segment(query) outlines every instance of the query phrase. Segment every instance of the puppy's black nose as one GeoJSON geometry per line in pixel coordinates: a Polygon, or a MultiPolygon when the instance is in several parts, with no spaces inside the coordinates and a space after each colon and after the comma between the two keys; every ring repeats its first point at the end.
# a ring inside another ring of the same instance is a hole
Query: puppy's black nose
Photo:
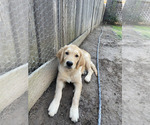
{"type": "Polygon", "coordinates": [[[70,67],[74,64],[70,61],[67,61],[66,63],[68,67],[70,67]]]}

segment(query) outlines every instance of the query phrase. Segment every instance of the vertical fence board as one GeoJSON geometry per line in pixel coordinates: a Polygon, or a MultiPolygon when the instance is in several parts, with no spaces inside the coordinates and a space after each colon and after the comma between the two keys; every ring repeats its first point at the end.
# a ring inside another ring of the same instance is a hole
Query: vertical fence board
{"type": "Polygon", "coordinates": [[[85,0],[83,0],[82,9],[82,27],[81,32],[82,34],[85,30],[86,24],[86,9],[87,1],[85,0]]]}
{"type": "Polygon", "coordinates": [[[96,18],[95,23],[96,27],[99,23],[99,21],[100,17],[99,15],[100,9],[100,4],[101,0],[100,0],[98,1],[97,2],[97,6],[96,15],[95,19],[96,18]]]}
{"type": "Polygon", "coordinates": [[[74,0],[73,3],[72,16],[72,24],[71,22],[72,28],[72,36],[71,41],[72,41],[76,38],[75,35],[75,29],[76,15],[76,0],[74,0]]]}
{"type": "Polygon", "coordinates": [[[67,0],[63,0],[63,4],[62,2],[63,6],[63,14],[62,12],[63,16],[63,24],[62,28],[63,32],[62,30],[63,34],[63,41],[65,42],[63,42],[65,46],[67,43],[67,20],[68,22],[67,17],[67,0]]]}
{"type": "Polygon", "coordinates": [[[28,18],[28,9],[29,11],[28,1],[25,1],[24,4],[19,0],[15,0],[17,1],[9,1],[9,9],[10,15],[11,27],[12,25],[11,29],[13,34],[13,36],[15,47],[16,54],[17,58],[17,64],[18,66],[24,64],[28,61],[28,21],[26,21],[28,18]],[[14,9],[16,6],[17,4],[18,8],[16,9],[14,9]],[[23,8],[25,9],[22,9],[23,8]]]}
{"type": "Polygon", "coordinates": [[[53,0],[53,9],[54,21],[53,19],[54,23],[54,31],[53,29],[54,33],[54,37],[53,35],[54,39],[54,42],[53,40],[54,44],[54,53],[56,53],[58,51],[59,47],[58,42],[59,44],[58,39],[59,41],[58,37],[58,33],[57,28],[58,30],[58,24],[57,20],[59,19],[57,15],[58,15],[57,6],[57,1],[55,0],[53,0]]]}
{"type": "Polygon", "coordinates": [[[59,50],[63,45],[64,47],[63,33],[63,1],[61,0],[57,0],[57,24],[58,22],[57,26],[58,24],[57,29],[58,27],[57,31],[58,37],[57,35],[58,39],[57,37],[58,41],[58,46],[59,50]]]}
{"type": "Polygon", "coordinates": [[[75,37],[79,37],[77,36],[81,35],[81,27],[82,13],[82,6],[83,0],[77,0],[76,3],[76,14],[75,27],[76,34],[75,37]]]}
{"type": "Polygon", "coordinates": [[[75,37],[75,18],[76,12],[75,7],[76,9],[76,4],[75,0],[67,0],[66,5],[67,3],[67,9],[66,7],[67,11],[67,43],[71,42],[75,37]]]}
{"type": "Polygon", "coordinates": [[[94,10],[93,14],[92,25],[92,30],[97,26],[100,24],[101,21],[101,17],[103,16],[101,16],[103,13],[104,1],[102,0],[95,0],[94,10]]]}
{"type": "Polygon", "coordinates": [[[88,28],[91,28],[91,26],[93,15],[93,10],[94,4],[94,0],[89,0],[89,10],[88,14],[89,12],[88,17],[88,28]]]}
{"type": "Polygon", "coordinates": [[[17,62],[17,57],[16,55],[14,42],[13,35],[11,27],[12,27],[10,21],[11,23],[9,12],[9,6],[8,1],[4,0],[3,0],[1,1],[0,2],[1,11],[0,22],[0,28],[1,26],[0,31],[0,74],[2,74],[15,67],[17,62]],[[8,66],[11,65],[11,67],[8,66]]]}
{"type": "Polygon", "coordinates": [[[99,12],[98,19],[98,26],[100,24],[103,18],[104,10],[103,11],[104,5],[104,0],[101,0],[100,3],[99,7],[99,11],[97,12],[99,12]]]}
{"type": "Polygon", "coordinates": [[[38,54],[38,50],[37,41],[36,33],[35,28],[36,30],[35,26],[34,13],[33,9],[34,3],[33,5],[33,0],[30,0],[29,4],[31,5],[29,11],[29,29],[28,31],[29,41],[28,45],[29,43],[29,63],[28,61],[29,65],[28,64],[29,68],[29,73],[30,73],[37,67],[38,67],[39,58],[38,54]],[[36,63],[31,63],[34,62],[36,63]]]}
{"type": "Polygon", "coordinates": [[[52,0],[52,1],[47,0],[43,2],[43,0],[40,0],[35,2],[35,11],[36,29],[37,38],[38,50],[40,60],[39,65],[40,65],[44,63],[50,59],[54,55],[55,51],[55,46],[56,47],[56,51],[58,47],[57,46],[57,29],[56,30],[57,23],[56,19],[57,19],[56,7],[56,3],[52,0]]]}

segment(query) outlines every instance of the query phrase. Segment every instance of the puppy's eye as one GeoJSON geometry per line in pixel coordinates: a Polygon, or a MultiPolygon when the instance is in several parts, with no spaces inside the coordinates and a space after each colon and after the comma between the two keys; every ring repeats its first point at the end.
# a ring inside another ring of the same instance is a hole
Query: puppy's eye
{"type": "Polygon", "coordinates": [[[66,55],[69,55],[69,52],[65,52],[66,55]]]}
{"type": "Polygon", "coordinates": [[[75,57],[80,57],[77,55],[75,55],[75,57]]]}

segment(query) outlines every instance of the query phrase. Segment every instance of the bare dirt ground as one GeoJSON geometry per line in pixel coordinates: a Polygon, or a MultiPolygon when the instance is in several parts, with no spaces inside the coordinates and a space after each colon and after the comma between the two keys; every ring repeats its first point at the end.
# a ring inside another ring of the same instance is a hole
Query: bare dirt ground
{"type": "Polygon", "coordinates": [[[101,82],[102,100],[102,125],[121,125],[122,123],[122,58],[122,54],[121,39],[113,32],[111,27],[109,26],[104,26],[103,29],[103,33],[101,41],[100,54],[100,68],[101,82]]]}
{"type": "MultiPolygon", "coordinates": [[[[122,65],[121,58],[121,48],[119,44],[121,40],[116,36],[114,32],[112,32],[110,27],[104,27],[104,31],[101,42],[100,53],[100,66],[102,94],[102,125],[120,125],[122,117],[121,116],[122,91],[121,82],[122,65]]],[[[29,124],[32,125],[71,125],[75,124],[69,119],[69,113],[73,95],[73,88],[74,88],[72,84],[67,84],[63,91],[63,94],[60,106],[57,114],[53,117],[49,117],[47,109],[48,109],[49,105],[53,98],[55,90],[55,86],[56,82],[54,81],[43,95],[37,102],[30,111],[29,114],[29,124]]],[[[79,109],[80,115],[79,122],[75,123],[77,125],[96,125],[98,120],[98,87],[97,78],[94,74],[91,81],[88,85],[83,79],[83,87],[81,96],[79,109]]],[[[92,60],[96,65],[96,55],[98,38],[100,34],[100,27],[98,27],[86,38],[80,47],[84,49],[90,53],[92,58],[92,60]]]]}
{"type": "Polygon", "coordinates": [[[123,31],[122,52],[122,112],[123,110],[122,117],[122,121],[123,125],[150,125],[150,38],[148,38],[143,35],[139,32],[136,31],[134,26],[123,26],[123,31]]]}
{"type": "MultiPolygon", "coordinates": [[[[149,86],[150,80],[150,39],[144,36],[139,32],[134,29],[134,26],[123,26],[123,39],[121,40],[112,30],[111,26],[103,26],[103,34],[101,39],[100,52],[100,57],[99,61],[100,65],[101,85],[102,97],[102,125],[135,125],[149,125],[150,123],[150,85],[149,86]]],[[[55,90],[55,86],[56,82],[54,81],[46,91],[29,112],[29,125],[71,125],[75,124],[69,119],[69,113],[73,95],[73,90],[74,88],[72,84],[67,84],[63,91],[63,95],[58,113],[52,118],[48,116],[48,112],[47,110],[53,98],[55,90]]],[[[88,84],[83,81],[83,86],[79,108],[80,116],[79,122],[75,123],[77,125],[97,125],[98,115],[98,90],[97,77],[93,75],[91,82],[88,84]]],[[[28,125],[27,112],[27,98],[26,94],[15,101],[2,112],[0,114],[0,125],[28,125]]],[[[80,47],[91,53],[92,60],[96,65],[96,55],[98,38],[101,30],[99,26],[86,38],[80,47]]]]}
{"type": "Polygon", "coordinates": [[[7,107],[1,112],[0,113],[0,125],[28,125],[28,95],[26,91],[24,94],[17,99],[7,107]]]}
{"type": "MultiPolygon", "coordinates": [[[[103,34],[101,39],[100,52],[100,61],[99,59],[100,67],[101,80],[102,102],[102,125],[142,125],[150,125],[150,83],[150,39],[144,37],[141,33],[134,30],[133,26],[123,26],[123,41],[111,30],[113,29],[109,26],[103,26],[103,34]]],[[[47,110],[51,101],[52,101],[54,95],[56,82],[54,81],[37,102],[29,112],[29,125],[71,125],[75,124],[69,119],[69,113],[73,95],[73,88],[74,88],[72,84],[67,84],[63,91],[63,95],[58,113],[52,118],[48,116],[48,112],[47,110]]],[[[98,90],[97,77],[93,75],[91,82],[88,84],[83,81],[83,88],[81,96],[80,104],[79,108],[80,116],[79,122],[75,123],[77,125],[97,125],[98,115],[98,90]]],[[[27,110],[27,93],[26,93],[16,100],[10,105],[0,113],[0,125],[28,125],[27,110]]],[[[91,53],[92,60],[96,65],[96,55],[98,38],[100,33],[100,27],[98,27],[86,38],[80,47],[91,53]]]]}

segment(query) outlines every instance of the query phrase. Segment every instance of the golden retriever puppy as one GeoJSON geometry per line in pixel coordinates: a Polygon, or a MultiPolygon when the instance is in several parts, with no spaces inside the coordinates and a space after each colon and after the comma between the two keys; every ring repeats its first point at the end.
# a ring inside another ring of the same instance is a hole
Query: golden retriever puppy
{"type": "Polygon", "coordinates": [[[93,71],[94,71],[97,76],[97,70],[94,64],[92,63],[91,58],[89,53],[82,49],[81,49],[75,45],[71,44],[72,45],[67,45],[60,49],[57,54],[56,56],[58,57],[60,64],[59,62],[57,81],[56,85],[56,89],[54,98],[49,107],[48,110],[50,116],[54,116],[57,112],[60,104],[60,102],[62,95],[62,90],[64,87],[66,82],[70,83],[71,82],[74,84],[75,88],[74,96],[72,101],[72,105],[70,109],[70,117],[73,122],[77,122],[79,118],[79,109],[78,109],[81,92],[82,86],[82,80],[81,76],[84,72],[86,70],[89,72],[85,78],[86,83],[87,82],[90,82],[93,71]]]}

